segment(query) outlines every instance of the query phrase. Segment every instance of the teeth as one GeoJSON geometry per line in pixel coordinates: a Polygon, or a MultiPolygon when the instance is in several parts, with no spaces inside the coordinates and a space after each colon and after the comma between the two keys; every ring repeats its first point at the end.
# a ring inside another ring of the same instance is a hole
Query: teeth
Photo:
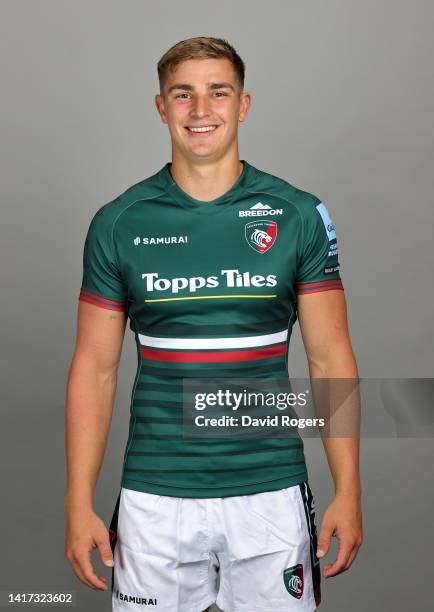
{"type": "Polygon", "coordinates": [[[191,127],[187,128],[191,131],[196,132],[205,132],[212,131],[216,129],[216,126],[205,126],[203,127],[191,127]]]}

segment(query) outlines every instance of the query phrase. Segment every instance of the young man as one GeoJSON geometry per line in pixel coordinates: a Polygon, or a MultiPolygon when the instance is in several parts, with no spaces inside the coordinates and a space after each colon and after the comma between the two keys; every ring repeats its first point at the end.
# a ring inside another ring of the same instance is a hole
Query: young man
{"type": "Polygon", "coordinates": [[[105,577],[94,574],[90,553],[97,546],[103,563],[112,567],[112,610],[141,610],[148,608],[173,612],[200,612],[215,602],[224,612],[315,610],[320,601],[320,557],[327,553],[332,535],[339,537],[338,559],[324,567],[323,576],[334,576],[351,566],[362,540],[357,438],[323,439],[335,486],[335,498],[325,512],[318,544],[301,438],[191,439],[182,436],[182,386],[184,378],[217,377],[287,378],[287,354],[292,325],[299,319],[312,378],[357,378],[357,371],[348,333],[344,293],[338,270],[336,236],[325,206],[318,198],[238,158],[238,123],[245,120],[252,98],[244,89],[244,64],[232,46],[222,39],[200,37],[179,42],[162,57],[158,65],[160,92],[155,102],[162,121],[169,126],[173,160],[152,176],[136,184],[97,211],[92,220],[85,243],[83,276],[78,313],[78,338],[68,381],[67,414],[68,483],[65,504],[67,515],[66,555],[80,581],[95,589],[108,589],[105,577]],[[138,367],[132,394],[130,426],[125,452],[121,486],[109,531],[92,509],[92,499],[109,432],[118,366],[127,318],[137,341],[138,367]]]}

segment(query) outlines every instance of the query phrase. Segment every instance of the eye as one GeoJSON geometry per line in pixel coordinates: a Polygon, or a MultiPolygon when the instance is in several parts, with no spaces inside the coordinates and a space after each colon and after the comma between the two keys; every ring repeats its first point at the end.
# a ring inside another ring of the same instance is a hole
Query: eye
{"type": "Polygon", "coordinates": [[[184,93],[178,94],[174,97],[177,99],[187,99],[185,98],[191,94],[185,92],[184,93]]]}
{"type": "Polygon", "coordinates": [[[225,97],[227,94],[225,92],[221,91],[217,91],[216,93],[215,91],[215,95],[218,97],[223,96],[221,97],[225,97]]]}

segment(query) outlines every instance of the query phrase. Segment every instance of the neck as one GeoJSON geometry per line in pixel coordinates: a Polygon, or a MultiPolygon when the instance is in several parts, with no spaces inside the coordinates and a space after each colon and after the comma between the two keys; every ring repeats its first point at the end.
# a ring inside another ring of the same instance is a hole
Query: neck
{"type": "Polygon", "coordinates": [[[238,158],[238,150],[236,154],[231,156],[226,156],[219,160],[210,162],[206,161],[199,163],[172,153],[171,176],[180,188],[193,198],[204,201],[210,201],[218,198],[228,191],[238,179],[241,174],[243,169],[243,165],[238,158]]]}

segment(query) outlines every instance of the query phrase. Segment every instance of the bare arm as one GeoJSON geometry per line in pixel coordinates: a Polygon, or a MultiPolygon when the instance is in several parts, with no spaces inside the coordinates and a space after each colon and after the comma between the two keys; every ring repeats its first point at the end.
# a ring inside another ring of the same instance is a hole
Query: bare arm
{"type": "MultiPolygon", "coordinates": [[[[359,467],[359,437],[322,437],[323,443],[335,486],[335,498],[325,513],[322,524],[318,548],[318,557],[324,556],[328,552],[331,536],[336,535],[339,540],[339,554],[334,563],[324,567],[324,577],[333,576],[349,568],[355,557],[362,542],[361,503],[361,489],[359,467]]],[[[327,291],[298,296],[298,315],[309,366],[310,378],[345,379],[358,379],[358,373],[349,335],[345,297],[343,291],[327,291]]]]}
{"type": "Polygon", "coordinates": [[[66,408],[67,487],[65,498],[65,507],[68,523],[66,547],[66,555],[78,577],[85,583],[95,588],[105,588],[104,583],[94,574],[90,561],[90,550],[98,545],[103,562],[112,558],[107,529],[93,512],[93,494],[103,459],[110,427],[117,381],[117,372],[120,359],[127,317],[125,313],[99,307],[80,301],[78,308],[76,345],[68,377],[66,408]]]}

